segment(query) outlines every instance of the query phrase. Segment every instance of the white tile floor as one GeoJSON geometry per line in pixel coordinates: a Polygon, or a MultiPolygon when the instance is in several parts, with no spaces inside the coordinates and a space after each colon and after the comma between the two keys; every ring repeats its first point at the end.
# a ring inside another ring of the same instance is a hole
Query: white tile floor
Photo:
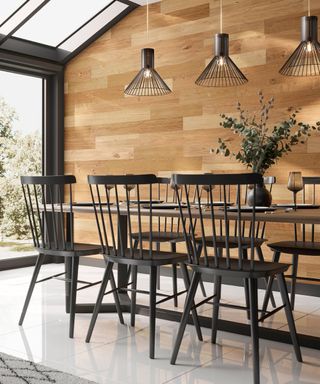
{"type": "MultiPolygon", "coordinates": [[[[249,337],[219,332],[218,345],[212,345],[209,340],[210,330],[203,329],[205,342],[198,342],[193,327],[188,327],[183,342],[176,366],[170,366],[169,360],[177,327],[177,323],[161,320],[157,320],[157,335],[156,360],[148,360],[148,318],[141,316],[137,316],[136,328],[120,325],[115,314],[100,314],[90,345],[84,342],[90,318],[88,314],[77,314],[75,337],[72,341],[68,336],[68,317],[64,311],[64,283],[54,279],[36,287],[23,327],[17,326],[19,315],[33,268],[0,272],[1,309],[0,314],[0,351],[19,357],[24,358],[101,383],[116,384],[124,383],[129,384],[169,383],[174,384],[205,384],[252,383],[251,345],[249,337]]],[[[261,384],[274,383],[280,384],[291,383],[311,384],[320,382],[320,351],[303,348],[304,364],[296,362],[290,345],[261,340],[261,384]]],[[[320,336],[320,299],[312,297],[298,296],[295,316],[298,330],[320,336]]],[[[224,301],[239,303],[243,302],[242,288],[223,286],[224,301]]],[[[104,270],[90,267],[81,267],[80,278],[99,280],[104,270]]],[[[79,302],[95,301],[98,287],[79,292],[79,302]]],[[[223,319],[246,321],[245,315],[225,308],[221,311],[223,319]]],[[[268,321],[264,326],[286,329],[286,323],[282,313],[278,313],[273,320],[268,321]]],[[[44,267],[43,276],[61,270],[61,265],[49,265],[44,267]]],[[[161,278],[162,290],[171,290],[171,279],[161,278]]],[[[142,286],[146,284],[147,276],[139,275],[142,286]]],[[[210,306],[205,306],[202,310],[203,314],[210,313],[210,306]]],[[[213,288],[207,283],[207,291],[213,288]]],[[[130,320],[125,313],[125,321],[130,320]]],[[[180,308],[184,300],[180,299],[180,308]]]]}

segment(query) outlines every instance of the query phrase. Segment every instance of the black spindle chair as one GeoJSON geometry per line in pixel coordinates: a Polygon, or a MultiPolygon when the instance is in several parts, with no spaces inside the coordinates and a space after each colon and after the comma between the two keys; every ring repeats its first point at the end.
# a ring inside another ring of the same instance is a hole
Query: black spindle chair
{"type": "MultiPolygon", "coordinates": [[[[237,242],[238,232],[241,231],[241,237],[243,257],[248,259],[248,249],[251,245],[252,223],[253,222],[244,220],[240,228],[235,220],[230,220],[230,227],[228,227],[228,243],[226,239],[225,229],[222,218],[219,222],[217,227],[217,242],[218,252],[222,252],[227,243],[229,247],[237,246],[237,242]]],[[[264,258],[262,246],[266,241],[265,235],[266,229],[266,222],[257,222],[254,231],[254,245],[256,254],[259,260],[263,262],[264,258]]],[[[273,186],[276,182],[276,178],[272,176],[263,177],[263,182],[271,193],[273,186]]],[[[242,186],[241,200],[240,204],[247,205],[247,198],[250,186],[247,184],[242,186]]],[[[211,189],[215,189],[215,193],[219,201],[213,203],[219,205],[223,200],[223,186],[219,186],[212,186],[211,189]]],[[[229,186],[226,186],[227,204],[235,201],[237,205],[237,197],[229,186]]],[[[247,305],[249,302],[249,282],[245,278],[244,283],[245,294],[247,305]]],[[[202,237],[196,238],[197,243],[198,241],[198,251],[200,256],[202,250],[202,237]]],[[[211,236],[206,237],[206,247],[213,247],[213,244],[211,236]]],[[[209,200],[209,186],[205,186],[206,194],[206,199],[208,206],[210,205],[209,200]]],[[[273,307],[275,308],[276,306],[275,300],[272,292],[271,291],[270,298],[273,307]]],[[[265,284],[266,288],[268,282],[266,278],[265,284]]],[[[248,319],[250,315],[248,312],[248,319]]]]}
{"type": "MultiPolygon", "coordinates": [[[[48,277],[38,281],[37,278],[46,256],[63,257],[69,260],[66,264],[71,266],[71,281],[67,281],[70,289],[70,312],[69,335],[72,339],[74,332],[75,310],[78,278],[79,258],[83,256],[95,255],[101,253],[101,247],[97,245],[78,243],[74,243],[73,218],[72,185],[76,183],[76,177],[71,175],[67,176],[21,176],[21,182],[34,245],[34,246],[39,253],[20,319],[18,325],[22,325],[26,314],[33,291],[36,283],[42,282],[52,278],[56,278],[67,273],[65,272],[48,277]],[[65,196],[68,202],[64,205],[65,196]],[[69,219],[65,216],[68,212],[69,219]]],[[[96,283],[80,282],[86,284],[80,288],[83,289],[89,287],[96,283]]]]}
{"type": "MultiPolygon", "coordinates": [[[[246,249],[250,247],[251,243],[252,226],[252,222],[244,220],[243,221],[240,229],[234,220],[229,229],[229,234],[228,234],[230,243],[237,243],[238,232],[241,231],[242,245],[244,253],[246,253],[246,249]]],[[[257,222],[254,231],[254,243],[256,252],[259,260],[264,261],[263,253],[261,248],[264,242],[265,242],[266,222],[257,222]]],[[[226,243],[225,238],[225,229],[223,225],[223,220],[220,220],[217,233],[219,242],[218,242],[221,248],[225,248],[226,243]]],[[[230,187],[231,186],[226,186],[227,203],[230,204],[234,200],[238,205],[237,196],[233,196],[234,194],[230,187]]],[[[263,177],[264,184],[268,186],[269,191],[271,192],[272,188],[276,181],[275,177],[270,176],[268,177],[263,177]]],[[[246,205],[249,185],[245,185],[241,187],[243,191],[240,205],[246,205]]],[[[216,190],[219,201],[213,204],[223,204],[223,186],[217,186],[216,190]]],[[[212,240],[209,236],[207,240],[207,246],[212,246],[212,240]]],[[[209,198],[209,193],[207,190],[207,201],[209,198]]],[[[210,205],[209,201],[207,205],[210,205]]]]}
{"type": "Polygon", "coordinates": [[[201,275],[205,273],[214,277],[214,295],[200,302],[197,306],[201,305],[213,299],[212,332],[211,337],[212,344],[216,342],[219,307],[230,305],[220,303],[222,282],[224,278],[232,278],[240,280],[247,279],[249,283],[249,303],[246,307],[232,305],[232,308],[242,309],[250,312],[250,323],[253,348],[253,372],[255,384],[260,383],[259,356],[259,322],[283,308],[285,310],[294,348],[298,361],[302,361],[300,350],[284,277],[284,272],[288,269],[288,265],[284,264],[258,261],[254,259],[255,245],[255,234],[257,223],[255,205],[250,213],[244,213],[241,209],[241,187],[247,184],[256,185],[262,183],[262,176],[257,174],[225,174],[223,175],[174,175],[173,179],[176,185],[180,185],[184,190],[185,197],[183,199],[187,204],[186,208],[181,203],[180,195],[177,189],[177,198],[180,205],[180,213],[188,254],[188,263],[194,272],[188,293],[180,325],[171,360],[171,364],[175,364],[184,333],[190,311],[194,306],[194,299],[201,275]],[[268,278],[272,276],[277,276],[283,302],[282,306],[259,318],[258,299],[258,280],[268,278]],[[222,187],[222,195],[223,205],[221,209],[214,208],[215,195],[213,190],[209,189],[209,207],[205,209],[201,208],[200,185],[213,185],[222,187]],[[250,245],[247,249],[249,258],[244,258],[241,228],[245,220],[250,220],[252,227],[250,238],[250,245]],[[228,201],[227,191],[229,187],[234,189],[238,204],[236,212],[230,212],[227,205],[228,201]],[[194,185],[196,190],[196,197],[195,201],[198,206],[198,211],[191,205],[187,185],[194,185]],[[238,227],[237,242],[230,242],[230,223],[235,220],[238,227]],[[219,252],[219,237],[218,233],[222,217],[225,237],[225,246],[219,252]],[[202,241],[203,257],[199,257],[197,250],[199,238],[194,229],[196,220],[202,241]],[[207,247],[207,240],[210,235],[212,242],[212,247],[207,247]]]}
{"type": "MultiPolygon", "coordinates": [[[[157,223],[154,227],[154,233],[152,234],[152,238],[159,252],[161,248],[161,244],[169,244],[172,252],[177,252],[177,243],[184,242],[184,237],[182,232],[182,228],[180,218],[158,216],[160,217],[156,218],[157,223]]],[[[155,184],[153,194],[155,202],[173,204],[177,204],[176,195],[171,185],[171,178],[163,177],[157,177],[157,184],[155,184]]],[[[177,264],[172,264],[172,279],[174,299],[174,306],[178,307],[178,301],[177,268],[177,264]]],[[[134,242],[134,247],[137,248],[139,243],[139,233],[133,233],[132,235],[134,242]]],[[[150,232],[146,231],[141,234],[143,241],[149,242],[150,232]]],[[[157,279],[158,289],[160,289],[160,269],[157,270],[157,279]]],[[[206,295],[202,279],[200,282],[200,287],[204,296],[206,295]]]]}
{"type": "MultiPolygon", "coordinates": [[[[141,200],[152,201],[154,196],[153,188],[158,182],[156,175],[122,175],[117,176],[87,176],[95,209],[96,222],[106,264],[106,269],[96,303],[86,339],[86,343],[90,341],[96,321],[110,276],[114,264],[122,264],[130,267],[132,281],[128,282],[126,286],[118,287],[118,290],[131,291],[131,325],[135,326],[136,300],[136,293],[149,294],[150,318],[149,355],[153,360],[155,353],[155,331],[156,305],[171,299],[176,295],[169,295],[157,293],[157,269],[161,266],[170,266],[179,264],[182,272],[185,284],[187,289],[189,285],[189,276],[184,263],[187,259],[186,254],[169,251],[153,250],[154,238],[158,222],[154,212],[153,204],[149,204],[145,209],[141,200]],[[137,289],[138,267],[150,267],[150,288],[149,292],[137,289]],[[136,194],[136,201],[132,202],[129,195],[129,190],[134,186],[136,194]],[[126,217],[126,231],[119,225],[126,217]],[[148,242],[148,250],[144,247],[148,242]],[[134,232],[137,242],[133,237],[134,232]],[[148,233],[148,239],[144,236],[148,233]],[[157,296],[161,297],[157,302],[157,296]]],[[[197,330],[199,339],[202,339],[201,332],[197,317],[196,310],[192,310],[193,320],[197,330]]],[[[185,293],[185,290],[177,294],[185,293]]]]}
{"type": "MultiPolygon", "coordinates": [[[[274,253],[273,256],[273,261],[279,261],[281,254],[288,254],[292,255],[292,263],[291,274],[287,276],[291,279],[291,293],[290,297],[292,310],[294,310],[295,304],[296,284],[297,280],[301,280],[319,282],[319,278],[303,276],[298,276],[298,267],[299,257],[304,256],[320,256],[320,245],[319,236],[317,237],[317,226],[312,224],[308,225],[304,224],[300,225],[294,224],[294,240],[286,240],[267,244],[274,253]]],[[[303,177],[303,183],[304,187],[302,193],[302,204],[319,204],[319,199],[317,199],[317,192],[319,192],[320,184],[320,177],[303,177]]],[[[266,309],[272,292],[272,285],[273,281],[272,278],[269,282],[265,297],[263,308],[266,309]]]]}

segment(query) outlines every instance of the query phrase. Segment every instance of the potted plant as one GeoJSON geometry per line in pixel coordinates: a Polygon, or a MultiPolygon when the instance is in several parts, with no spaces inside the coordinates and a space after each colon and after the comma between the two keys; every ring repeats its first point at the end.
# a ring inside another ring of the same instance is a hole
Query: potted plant
{"type": "MultiPolygon", "coordinates": [[[[240,136],[240,150],[233,152],[224,139],[218,138],[218,148],[211,149],[211,153],[220,154],[227,157],[231,157],[250,168],[254,172],[264,175],[267,170],[286,154],[292,150],[292,147],[300,143],[305,143],[312,131],[320,131],[320,121],[314,126],[302,122],[298,122],[297,119],[300,109],[288,108],[289,116],[284,120],[273,126],[268,125],[269,116],[270,112],[274,105],[274,97],[266,102],[261,91],[259,93],[259,112],[257,115],[246,112],[238,101],[237,108],[239,119],[221,114],[223,121],[219,124],[225,128],[240,136]]],[[[260,206],[270,206],[272,201],[271,193],[262,185],[257,187],[256,192],[256,204],[260,206]]],[[[248,205],[253,204],[253,191],[252,187],[248,194],[248,205]]]]}

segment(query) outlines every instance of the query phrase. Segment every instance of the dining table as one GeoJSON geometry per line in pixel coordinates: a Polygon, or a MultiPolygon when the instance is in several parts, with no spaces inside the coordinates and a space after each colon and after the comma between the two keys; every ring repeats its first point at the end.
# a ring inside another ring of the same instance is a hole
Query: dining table
{"type": "MultiPolygon", "coordinates": [[[[291,207],[279,206],[272,209],[260,210],[256,212],[255,216],[256,222],[269,223],[314,224],[320,224],[320,207],[304,209],[295,209],[291,207]]],[[[126,265],[118,265],[117,275],[121,306],[124,312],[130,312],[130,299],[126,290],[121,290],[121,287],[126,287],[128,280],[128,273],[126,265]]],[[[250,328],[249,324],[241,323],[234,319],[233,321],[220,319],[218,323],[218,330],[246,335],[250,336],[250,328]]],[[[73,222],[75,214],[88,215],[94,216],[94,208],[92,204],[74,204],[71,213],[69,204],[65,204],[64,209],[67,215],[67,221],[71,224],[66,227],[74,229],[73,222]]],[[[287,343],[291,343],[290,335],[288,331],[265,327],[259,327],[260,338],[287,343]]],[[[124,249],[127,247],[127,218],[128,210],[126,204],[120,207],[119,228],[124,249]]],[[[181,312],[173,309],[157,308],[157,318],[179,322],[181,317],[181,312]]],[[[320,349],[320,337],[304,334],[299,334],[301,346],[320,349]]],[[[153,209],[152,213],[154,217],[162,217],[175,218],[180,216],[179,209],[171,209],[153,209]]],[[[94,303],[81,303],[76,305],[76,313],[93,313],[94,303]]],[[[114,304],[106,303],[102,305],[101,312],[117,312],[114,304]]],[[[211,320],[209,317],[199,316],[200,325],[209,328],[211,327],[211,320]]],[[[137,314],[148,315],[149,308],[145,305],[137,305],[137,314]]],[[[217,206],[214,210],[215,217],[218,219],[224,219],[224,211],[217,206]]],[[[249,209],[241,213],[243,219],[252,220],[252,214],[249,209]]],[[[68,283],[66,283],[66,312],[69,312],[69,294],[68,283]]],[[[233,212],[228,212],[228,220],[237,220],[238,214],[236,210],[233,212]]],[[[70,276],[71,267],[66,259],[66,282],[70,276]]],[[[211,214],[209,209],[203,209],[202,214],[204,218],[209,218],[211,214]]],[[[134,215],[138,215],[138,208],[133,205],[130,209],[130,214],[134,215]]],[[[149,209],[140,209],[141,215],[148,215],[149,209]]],[[[116,207],[111,207],[111,212],[117,214],[116,207]]],[[[195,215],[199,214],[199,209],[195,208],[195,215]]],[[[192,325],[192,318],[190,315],[189,322],[192,325]]],[[[71,237],[71,233],[67,233],[67,237],[71,237]]]]}

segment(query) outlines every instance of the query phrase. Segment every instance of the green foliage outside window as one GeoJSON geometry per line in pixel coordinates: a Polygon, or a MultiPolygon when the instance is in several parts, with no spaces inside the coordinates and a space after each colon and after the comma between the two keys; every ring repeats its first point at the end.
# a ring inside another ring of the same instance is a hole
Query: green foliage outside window
{"type": "Polygon", "coordinates": [[[14,122],[17,117],[15,111],[7,105],[3,99],[0,99],[0,202],[0,234],[1,238],[25,239],[30,239],[30,231],[20,180],[20,175],[32,175],[41,174],[41,146],[41,136],[39,132],[32,134],[24,134],[13,130],[13,126],[14,122]]]}

